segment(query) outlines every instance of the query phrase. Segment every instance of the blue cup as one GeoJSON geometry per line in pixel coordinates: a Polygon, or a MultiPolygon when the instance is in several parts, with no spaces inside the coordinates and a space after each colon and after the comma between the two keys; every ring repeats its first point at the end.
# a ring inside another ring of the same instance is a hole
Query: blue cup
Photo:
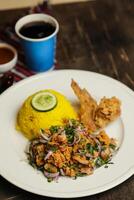
{"type": "Polygon", "coordinates": [[[15,26],[15,30],[17,35],[18,35],[21,40],[22,47],[23,47],[27,65],[29,68],[31,70],[35,72],[42,72],[46,71],[51,70],[54,68],[54,64],[56,51],[56,42],[57,34],[59,30],[59,25],[56,19],[49,15],[43,14],[29,14],[31,15],[27,15],[18,20],[15,26]],[[23,36],[20,32],[20,29],[25,25],[32,22],[37,22],[39,21],[43,21],[51,24],[55,27],[55,31],[50,35],[44,38],[38,39],[34,39],[23,36]]]}

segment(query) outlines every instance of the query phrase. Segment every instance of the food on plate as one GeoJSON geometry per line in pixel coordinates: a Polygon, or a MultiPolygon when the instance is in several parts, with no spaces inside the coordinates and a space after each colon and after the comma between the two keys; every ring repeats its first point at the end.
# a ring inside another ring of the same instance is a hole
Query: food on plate
{"type": "Polygon", "coordinates": [[[30,140],[26,152],[29,163],[38,170],[41,170],[48,181],[57,180],[59,176],[71,177],[76,178],[79,176],[92,175],[95,169],[104,165],[107,167],[111,162],[112,157],[118,148],[116,139],[109,137],[103,129],[106,126],[111,122],[117,119],[121,113],[121,101],[115,97],[109,98],[103,97],[98,104],[86,89],[81,89],[77,83],[72,79],[71,86],[80,102],[79,114],[75,111],[69,100],[59,92],[52,90],[42,90],[28,97],[23,104],[18,113],[17,118],[17,128],[30,140]]]}
{"type": "Polygon", "coordinates": [[[71,86],[74,92],[78,98],[80,102],[80,119],[83,124],[87,127],[90,132],[95,132],[96,130],[96,125],[94,120],[96,108],[97,108],[97,104],[96,99],[95,101],[91,95],[90,95],[86,89],[81,89],[77,83],[73,80],[72,79],[71,86]]]}
{"type": "Polygon", "coordinates": [[[23,104],[18,113],[17,118],[17,126],[16,124],[17,129],[21,131],[28,139],[32,139],[38,137],[39,134],[40,136],[40,129],[47,129],[51,126],[58,125],[63,125],[63,120],[66,119],[78,119],[77,114],[71,104],[67,99],[67,98],[60,93],[53,90],[42,90],[28,97],[23,104]]]}
{"type": "Polygon", "coordinates": [[[95,114],[95,123],[98,129],[99,128],[104,128],[106,125],[115,120],[120,116],[121,112],[121,107],[120,109],[121,104],[120,100],[115,97],[109,98],[103,97],[100,101],[99,105],[97,107],[95,114]]]}
{"type": "Polygon", "coordinates": [[[103,128],[111,122],[118,118],[120,116],[121,112],[121,104],[120,100],[115,97],[109,98],[104,97],[101,99],[99,104],[97,104],[96,100],[92,97],[86,89],[81,89],[77,83],[73,80],[72,81],[71,86],[74,91],[80,102],[80,119],[83,124],[87,127],[90,133],[92,133],[96,131],[100,128],[103,128]]]}
{"type": "Polygon", "coordinates": [[[117,143],[115,139],[111,138],[103,131],[102,131],[96,135],[88,133],[88,130],[80,121],[72,119],[74,120],[68,120],[64,121],[64,125],[58,126],[52,126],[46,130],[41,128],[41,135],[37,138],[30,141],[27,152],[28,159],[30,164],[37,169],[42,171],[45,177],[47,177],[48,181],[57,180],[59,176],[66,176],[76,178],[79,176],[83,176],[92,174],[95,169],[103,165],[106,167],[111,163],[111,159],[113,154],[117,148],[117,143]]]}

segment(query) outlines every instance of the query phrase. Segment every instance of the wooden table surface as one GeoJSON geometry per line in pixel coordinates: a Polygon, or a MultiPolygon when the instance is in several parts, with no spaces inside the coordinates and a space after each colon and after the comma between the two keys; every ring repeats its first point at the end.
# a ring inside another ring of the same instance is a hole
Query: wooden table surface
{"type": "MultiPolygon", "coordinates": [[[[60,32],[58,38],[57,58],[59,70],[65,68],[83,69],[100,73],[113,77],[124,83],[132,89],[134,89],[134,0],[97,0],[95,1],[63,5],[52,6],[53,14],[56,17],[60,24],[60,32]]],[[[128,180],[116,187],[105,192],[92,196],[78,199],[103,200],[134,200],[134,175],[128,179],[128,180]]],[[[6,181],[4,178],[0,177],[0,200],[41,200],[50,199],[52,198],[43,197],[29,193],[20,189],[6,181]]],[[[15,11],[0,11],[0,24],[4,25],[7,22],[13,20],[17,16],[24,12],[24,10],[15,11]]]]}

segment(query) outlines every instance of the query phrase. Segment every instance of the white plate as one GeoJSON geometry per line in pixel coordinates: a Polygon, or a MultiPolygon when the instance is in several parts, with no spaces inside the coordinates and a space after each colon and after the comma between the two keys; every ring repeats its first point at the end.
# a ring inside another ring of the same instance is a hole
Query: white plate
{"type": "Polygon", "coordinates": [[[134,111],[134,93],[128,87],[117,81],[108,77],[95,73],[76,70],[61,70],[37,75],[22,81],[11,87],[0,96],[0,174],[6,179],[15,185],[30,192],[46,196],[55,197],[63,197],[67,198],[74,197],[80,197],[95,194],[109,189],[121,183],[134,174],[134,123],[133,119],[134,111]],[[17,112],[25,99],[30,95],[39,90],[51,88],[57,90],[65,95],[73,102],[78,101],[70,86],[71,80],[73,77],[81,86],[87,88],[94,97],[98,99],[104,96],[110,97],[113,96],[117,96],[122,102],[122,114],[120,118],[106,128],[107,133],[112,137],[116,137],[119,141],[120,149],[113,159],[114,164],[109,166],[107,169],[103,167],[96,170],[93,175],[85,177],[81,177],[76,180],[73,180],[69,178],[60,178],[58,183],[52,182],[53,183],[48,183],[45,177],[39,172],[31,167],[26,161],[26,156],[24,151],[27,141],[24,137],[15,130],[15,123],[17,112]]]}

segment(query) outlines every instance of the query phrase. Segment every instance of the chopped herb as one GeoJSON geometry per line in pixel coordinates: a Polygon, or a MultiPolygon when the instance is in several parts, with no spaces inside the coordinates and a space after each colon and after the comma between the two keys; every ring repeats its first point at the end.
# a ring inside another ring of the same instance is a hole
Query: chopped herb
{"type": "Polygon", "coordinates": [[[78,172],[76,175],[76,177],[80,177],[87,176],[85,175],[87,174],[78,172]]]}
{"type": "Polygon", "coordinates": [[[57,133],[60,127],[58,126],[51,126],[49,129],[52,134],[55,133],[57,133]]]}
{"type": "Polygon", "coordinates": [[[102,151],[106,150],[107,147],[106,146],[102,146],[101,149],[102,151]]]}
{"type": "Polygon", "coordinates": [[[73,180],[76,180],[77,178],[77,176],[73,177],[73,180]]]}
{"type": "Polygon", "coordinates": [[[74,140],[75,131],[73,127],[69,125],[66,125],[65,128],[65,132],[69,143],[72,143],[74,140]]]}
{"type": "Polygon", "coordinates": [[[95,144],[93,148],[94,148],[95,151],[99,151],[99,149],[98,144],[95,144]]]}
{"type": "Polygon", "coordinates": [[[51,178],[47,178],[48,183],[49,182],[52,182],[54,180],[51,178]]]}
{"type": "Polygon", "coordinates": [[[72,169],[74,169],[78,167],[78,164],[74,164],[76,163],[70,165],[71,170],[72,169]]]}
{"type": "Polygon", "coordinates": [[[111,162],[111,160],[108,160],[104,163],[107,164],[103,167],[108,168],[109,163],[110,164],[114,164],[115,163],[111,162]]]}
{"type": "Polygon", "coordinates": [[[35,161],[31,160],[29,160],[29,164],[34,168],[38,168],[37,167],[35,163],[35,161]]]}
{"type": "Polygon", "coordinates": [[[94,148],[89,142],[87,145],[86,143],[86,148],[89,153],[93,155],[94,149],[94,148]]]}
{"type": "Polygon", "coordinates": [[[69,120],[71,121],[73,127],[76,128],[79,126],[82,128],[84,128],[84,125],[77,120],[73,119],[69,120]]]}
{"type": "Polygon", "coordinates": [[[95,162],[95,165],[97,168],[105,164],[106,164],[104,160],[100,157],[98,157],[95,162]]]}
{"type": "Polygon", "coordinates": [[[50,150],[54,152],[56,152],[58,149],[58,147],[56,146],[50,146],[50,150]]]}
{"type": "Polygon", "coordinates": [[[42,129],[40,129],[41,133],[44,133],[44,129],[40,128],[42,129]]]}
{"type": "Polygon", "coordinates": [[[116,145],[112,144],[109,144],[109,147],[114,150],[116,149],[116,145]]]}
{"type": "Polygon", "coordinates": [[[114,164],[113,161],[112,163],[110,158],[109,158],[106,160],[104,160],[100,157],[99,156],[96,160],[95,165],[97,168],[103,165],[105,165],[105,168],[107,168],[107,165],[110,164],[114,164]]]}
{"type": "Polygon", "coordinates": [[[102,146],[106,144],[102,141],[100,141],[100,143],[102,146]]]}
{"type": "Polygon", "coordinates": [[[51,173],[51,169],[49,168],[46,170],[50,173],[51,173]]]}
{"type": "Polygon", "coordinates": [[[74,136],[70,134],[68,135],[67,136],[68,142],[71,143],[73,142],[74,138],[74,136]]]}
{"type": "Polygon", "coordinates": [[[80,152],[80,154],[85,155],[86,154],[86,150],[85,149],[81,149],[80,152]]]}
{"type": "Polygon", "coordinates": [[[115,164],[113,162],[109,161],[108,160],[107,164],[115,164]]]}
{"type": "Polygon", "coordinates": [[[108,168],[108,165],[105,165],[104,168],[108,168]]]}
{"type": "Polygon", "coordinates": [[[73,126],[74,126],[78,125],[78,121],[74,119],[72,119],[70,120],[73,126]]]}

